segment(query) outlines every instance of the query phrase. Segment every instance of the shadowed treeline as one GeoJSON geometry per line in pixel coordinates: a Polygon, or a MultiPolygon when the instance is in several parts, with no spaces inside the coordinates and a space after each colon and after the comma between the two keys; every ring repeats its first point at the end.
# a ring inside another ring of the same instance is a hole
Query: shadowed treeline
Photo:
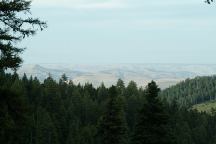
{"type": "Polygon", "coordinates": [[[30,77],[29,79],[25,76],[20,79],[17,74],[7,74],[1,71],[0,78],[0,97],[1,101],[0,118],[0,143],[8,144],[12,143],[23,144],[82,144],[106,144],[110,143],[121,144],[144,144],[170,143],[179,144],[211,144],[215,143],[216,129],[216,116],[214,112],[209,115],[205,113],[199,113],[195,111],[191,111],[183,107],[178,107],[176,99],[169,105],[157,98],[159,90],[155,82],[149,83],[145,90],[138,88],[135,82],[130,82],[128,86],[125,86],[123,81],[119,80],[115,86],[107,88],[102,84],[99,88],[94,88],[90,83],[83,86],[79,85],[75,85],[71,82],[66,84],[67,77],[63,75],[59,82],[53,81],[52,77],[48,77],[42,84],[35,78],[30,77]]]}

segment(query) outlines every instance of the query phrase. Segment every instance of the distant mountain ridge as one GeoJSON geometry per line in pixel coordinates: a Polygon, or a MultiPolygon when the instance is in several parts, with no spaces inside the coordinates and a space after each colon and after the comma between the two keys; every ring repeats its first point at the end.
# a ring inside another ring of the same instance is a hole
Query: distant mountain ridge
{"type": "Polygon", "coordinates": [[[57,80],[61,77],[62,74],[66,74],[69,79],[75,83],[79,83],[83,84],[87,82],[91,83],[95,86],[99,86],[103,82],[107,86],[117,83],[116,82],[119,78],[125,81],[126,84],[132,80],[136,82],[139,86],[145,86],[149,81],[154,80],[158,83],[161,88],[166,88],[179,82],[187,78],[193,78],[197,76],[205,76],[212,75],[216,74],[216,65],[198,65],[176,64],[127,64],[93,65],[83,65],[61,64],[26,64],[19,69],[17,73],[21,76],[25,73],[29,76],[37,77],[41,81],[48,77],[50,73],[54,79],[57,80]]]}

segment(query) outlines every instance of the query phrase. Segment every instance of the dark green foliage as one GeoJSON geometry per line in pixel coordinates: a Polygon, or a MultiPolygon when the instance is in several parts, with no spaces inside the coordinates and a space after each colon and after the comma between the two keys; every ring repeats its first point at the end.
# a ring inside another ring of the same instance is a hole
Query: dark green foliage
{"type": "Polygon", "coordinates": [[[126,96],[127,97],[134,96],[138,95],[138,90],[137,85],[134,81],[130,81],[126,89],[125,97],[126,96]]]}
{"type": "Polygon", "coordinates": [[[27,127],[27,112],[25,103],[23,99],[22,95],[17,94],[13,92],[9,89],[4,89],[0,88],[0,143],[8,144],[13,143],[21,144],[24,142],[25,138],[25,131],[27,127]]]}
{"type": "Polygon", "coordinates": [[[105,87],[103,83],[102,83],[100,87],[98,88],[97,97],[99,103],[104,102],[108,97],[108,91],[106,87],[105,87]]]}
{"type": "Polygon", "coordinates": [[[38,144],[59,144],[58,134],[55,126],[49,114],[46,110],[39,106],[35,113],[33,119],[34,124],[34,128],[35,138],[30,141],[30,142],[38,144]]]}
{"type": "Polygon", "coordinates": [[[16,48],[16,43],[24,39],[24,38],[35,34],[35,33],[38,29],[43,30],[43,28],[46,28],[46,23],[34,18],[30,17],[31,15],[30,9],[31,1],[21,0],[3,0],[1,1],[0,2],[0,26],[1,24],[0,31],[0,69],[5,69],[10,68],[14,69],[18,68],[22,60],[19,55],[25,49],[17,47],[16,48]]]}
{"type": "Polygon", "coordinates": [[[213,0],[206,0],[205,2],[209,4],[210,4],[215,1],[213,0]]]}
{"type": "MultiPolygon", "coordinates": [[[[150,83],[146,89],[138,89],[135,82],[131,82],[127,87],[120,79],[116,86],[107,89],[103,84],[99,88],[94,88],[90,83],[83,86],[79,85],[75,85],[67,80],[65,75],[58,83],[49,77],[41,84],[37,78],[28,78],[25,74],[21,80],[16,73],[12,75],[0,71],[0,143],[5,144],[59,144],[91,144],[114,143],[118,144],[123,143],[131,144],[136,143],[140,143],[145,144],[148,139],[148,144],[154,143],[179,144],[215,144],[216,140],[216,112],[212,111],[211,115],[194,111],[190,111],[183,106],[179,107],[179,97],[174,97],[178,92],[173,91],[173,98],[169,95],[173,102],[167,105],[165,101],[158,100],[158,88],[154,82],[150,83]]],[[[190,92],[205,91],[208,87],[205,85],[214,86],[214,77],[208,78],[204,77],[199,79],[205,79],[205,84],[201,84],[197,81],[198,89],[190,92]]],[[[190,85],[188,80],[184,83],[180,84],[182,89],[190,85]]]]}
{"type": "Polygon", "coordinates": [[[202,103],[206,101],[215,100],[216,98],[216,76],[210,76],[208,77],[197,77],[194,79],[188,79],[180,83],[165,90],[160,93],[161,97],[166,99],[169,102],[167,103],[172,103],[174,99],[176,99],[179,106],[182,107],[189,107],[192,105],[202,103]]]}
{"type": "Polygon", "coordinates": [[[119,78],[116,85],[117,89],[118,95],[123,96],[124,96],[125,92],[125,86],[124,82],[120,79],[119,78]]]}
{"type": "Polygon", "coordinates": [[[169,139],[167,136],[168,129],[165,127],[167,127],[168,119],[168,115],[165,108],[158,98],[158,92],[160,91],[155,82],[152,81],[152,82],[148,84],[146,91],[146,101],[139,113],[133,137],[133,144],[167,144],[169,143],[169,139]]]}
{"type": "Polygon", "coordinates": [[[115,86],[112,86],[109,91],[109,99],[107,105],[106,111],[104,115],[101,119],[100,122],[99,131],[98,135],[101,136],[100,139],[100,143],[103,144],[128,144],[128,132],[124,109],[123,102],[120,96],[116,95],[118,94],[117,90],[115,86]]]}
{"type": "MultiPolygon", "coordinates": [[[[24,49],[16,46],[16,43],[27,37],[34,35],[37,30],[42,30],[46,27],[46,23],[31,17],[30,9],[31,1],[21,0],[1,0],[0,3],[0,103],[0,144],[131,144],[212,144],[216,144],[216,112],[214,111],[209,115],[205,113],[199,113],[195,111],[191,111],[186,108],[192,105],[216,99],[216,77],[199,77],[193,80],[187,80],[175,86],[161,92],[161,99],[157,99],[159,90],[155,82],[151,82],[148,86],[146,90],[138,89],[136,83],[131,81],[127,87],[122,80],[118,80],[117,85],[107,89],[103,84],[99,88],[94,88],[93,85],[88,83],[83,86],[79,85],[74,85],[72,81],[68,81],[67,76],[63,75],[59,82],[54,81],[50,75],[42,84],[37,78],[28,78],[25,74],[21,80],[15,72],[13,75],[3,72],[9,68],[16,70],[22,62],[20,55],[24,49]],[[170,103],[165,107],[166,102],[170,103]],[[144,107],[138,111],[142,105],[144,107]]],[[[206,0],[209,5],[214,0],[206,0]]]]}

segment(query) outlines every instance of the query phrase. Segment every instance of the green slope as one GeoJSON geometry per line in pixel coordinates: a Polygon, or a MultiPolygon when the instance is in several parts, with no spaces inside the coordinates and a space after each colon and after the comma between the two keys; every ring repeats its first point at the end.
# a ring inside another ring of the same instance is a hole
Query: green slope
{"type": "Polygon", "coordinates": [[[194,107],[191,108],[200,112],[205,112],[209,113],[213,110],[211,109],[216,109],[216,100],[212,101],[210,101],[203,103],[192,106],[194,107]]]}
{"type": "Polygon", "coordinates": [[[166,89],[161,92],[160,96],[168,101],[168,103],[172,103],[175,99],[179,105],[179,106],[184,107],[192,106],[198,104],[207,102],[212,100],[216,100],[216,75],[214,76],[209,76],[197,77],[193,79],[186,79],[186,80],[181,82],[176,85],[172,86],[171,87],[166,89]]]}

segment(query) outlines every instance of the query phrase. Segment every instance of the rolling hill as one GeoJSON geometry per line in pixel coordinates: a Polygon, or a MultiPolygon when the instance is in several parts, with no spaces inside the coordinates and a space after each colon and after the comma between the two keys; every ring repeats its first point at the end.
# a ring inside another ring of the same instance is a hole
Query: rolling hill
{"type": "Polygon", "coordinates": [[[132,80],[136,82],[139,86],[145,86],[150,80],[155,80],[162,89],[167,88],[178,83],[179,82],[184,80],[188,78],[193,78],[197,76],[213,75],[216,74],[216,65],[199,65],[177,64],[121,64],[99,65],[84,65],[62,64],[24,64],[18,71],[18,73],[21,77],[25,72],[29,76],[37,76],[40,81],[43,81],[50,73],[54,79],[57,80],[61,77],[62,74],[66,74],[68,78],[76,84],[80,83],[83,84],[87,82],[91,83],[95,86],[99,86],[103,82],[107,86],[114,85],[119,78],[125,81],[126,84],[132,80]]]}

